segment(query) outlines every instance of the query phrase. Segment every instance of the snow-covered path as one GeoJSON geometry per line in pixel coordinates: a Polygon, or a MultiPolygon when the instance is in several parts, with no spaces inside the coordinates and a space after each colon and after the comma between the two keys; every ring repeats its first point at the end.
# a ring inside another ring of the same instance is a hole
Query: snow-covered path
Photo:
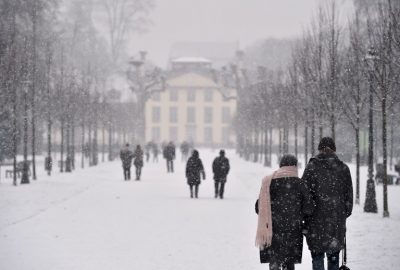
{"type": "MultiPolygon", "coordinates": [[[[228,151],[232,167],[227,186],[225,200],[214,199],[211,163],[217,152],[201,150],[200,155],[206,168],[207,179],[200,185],[200,199],[189,199],[189,191],[184,178],[184,163],[177,161],[175,174],[167,174],[164,162],[144,164],[142,181],[123,181],[119,162],[105,163],[97,167],[77,171],[71,174],[56,174],[51,177],[41,176],[39,181],[16,188],[4,182],[0,184],[0,269],[36,270],[59,269],[95,270],[158,269],[176,270],[181,269],[207,270],[212,269],[267,269],[267,265],[258,264],[258,253],[254,245],[256,218],[254,211],[254,203],[258,194],[261,177],[271,171],[258,164],[244,162],[228,151]]],[[[349,221],[349,262],[351,269],[398,269],[400,262],[400,187],[389,187],[391,219],[382,219],[380,215],[365,215],[359,205],[355,207],[354,214],[349,221]]],[[[302,264],[295,269],[311,269],[311,260],[305,244],[302,264]]],[[[377,187],[378,206],[381,211],[381,187],[377,187]]],[[[361,186],[362,203],[365,188],[361,186]]]]}

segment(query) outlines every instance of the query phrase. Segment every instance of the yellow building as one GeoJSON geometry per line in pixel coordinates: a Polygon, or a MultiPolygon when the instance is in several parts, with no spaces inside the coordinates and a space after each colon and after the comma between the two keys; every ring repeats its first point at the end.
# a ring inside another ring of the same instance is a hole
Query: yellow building
{"type": "Polygon", "coordinates": [[[232,131],[232,122],[236,112],[236,100],[231,98],[227,99],[223,97],[232,97],[236,95],[236,90],[222,88],[213,81],[208,70],[209,64],[206,59],[202,59],[200,64],[202,68],[197,70],[193,67],[200,59],[190,59],[185,58],[174,62],[173,71],[167,80],[166,89],[162,92],[156,93],[149,99],[145,105],[145,133],[146,141],[154,141],[159,143],[165,141],[173,141],[176,143],[180,143],[184,141],[192,142],[197,146],[227,146],[232,145],[235,141],[235,137],[232,131]],[[187,69],[188,65],[192,68],[187,69]]]}

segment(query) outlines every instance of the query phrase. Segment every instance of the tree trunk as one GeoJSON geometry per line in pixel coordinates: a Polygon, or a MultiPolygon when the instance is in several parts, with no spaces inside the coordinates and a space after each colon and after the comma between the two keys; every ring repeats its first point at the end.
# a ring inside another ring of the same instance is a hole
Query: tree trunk
{"type": "Polygon", "coordinates": [[[75,170],[75,124],[74,117],[72,117],[71,123],[72,121],[71,128],[72,135],[71,138],[71,161],[72,169],[75,170]]]}
{"type": "Polygon", "coordinates": [[[311,156],[315,156],[316,152],[315,147],[315,113],[313,109],[312,108],[312,112],[311,127],[311,142],[310,140],[311,146],[311,156]]]}
{"type": "Polygon", "coordinates": [[[382,138],[383,170],[384,168],[383,175],[383,217],[389,217],[388,202],[388,193],[387,186],[388,182],[387,167],[387,110],[386,106],[387,90],[386,86],[381,88],[383,92],[382,95],[382,138]]]}
{"type": "Polygon", "coordinates": [[[331,117],[331,135],[333,140],[335,141],[335,131],[336,121],[335,116],[332,112],[331,117]]]}
{"type": "Polygon", "coordinates": [[[102,162],[106,161],[105,160],[105,144],[106,146],[105,137],[105,125],[103,121],[102,130],[102,162]]]}
{"type": "Polygon", "coordinates": [[[271,166],[271,163],[269,159],[268,148],[268,128],[266,127],[264,131],[265,135],[264,136],[264,165],[265,167],[270,166],[271,166]]]}
{"type": "Polygon", "coordinates": [[[82,119],[81,128],[81,167],[83,170],[84,166],[85,150],[85,121],[86,120],[82,119]]]}
{"type": "Polygon", "coordinates": [[[358,125],[355,130],[356,142],[356,196],[355,203],[358,204],[360,203],[360,138],[359,134],[360,132],[359,125],[358,125]]]}
{"type": "Polygon", "coordinates": [[[61,137],[60,154],[60,160],[61,158],[60,167],[60,172],[63,172],[64,170],[64,119],[62,116],[61,123],[61,137]]]}
{"type": "Polygon", "coordinates": [[[295,157],[298,158],[298,128],[297,117],[295,117],[294,130],[294,145],[295,157]]]}
{"type": "Polygon", "coordinates": [[[33,29],[32,44],[32,48],[33,52],[32,57],[32,65],[31,98],[31,118],[32,124],[31,122],[32,134],[31,140],[32,162],[32,179],[36,181],[36,110],[35,106],[36,90],[36,68],[37,70],[36,63],[37,65],[36,43],[37,34],[36,32],[37,24],[36,1],[34,1],[34,5],[32,11],[32,25],[33,29]]]}

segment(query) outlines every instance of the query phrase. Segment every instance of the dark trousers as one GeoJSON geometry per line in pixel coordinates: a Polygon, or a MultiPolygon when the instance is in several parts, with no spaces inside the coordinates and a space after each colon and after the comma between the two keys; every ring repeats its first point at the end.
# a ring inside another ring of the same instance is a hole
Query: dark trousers
{"type": "Polygon", "coordinates": [[[142,166],[135,166],[136,170],[136,180],[140,180],[141,174],[142,166]]]}
{"type": "MultiPolygon", "coordinates": [[[[325,270],[324,263],[324,261],[325,253],[316,253],[312,252],[311,254],[312,256],[312,260],[313,270],[325,270]]],[[[340,251],[330,254],[326,253],[328,262],[328,270],[339,270],[339,255],[340,251]]]]}
{"type": "Polygon", "coordinates": [[[283,263],[285,264],[273,263],[273,262],[269,264],[269,269],[272,270],[293,270],[295,269],[294,264],[289,264],[283,263]]]}
{"type": "Polygon", "coordinates": [[[124,174],[124,179],[126,180],[130,180],[130,169],[132,168],[128,167],[127,168],[123,168],[124,174]]]}
{"type": "Polygon", "coordinates": [[[174,172],[173,161],[174,160],[168,160],[167,158],[167,172],[174,172]]]}
{"type": "Polygon", "coordinates": [[[198,183],[197,185],[192,184],[188,186],[190,187],[190,197],[193,198],[193,195],[196,197],[194,198],[198,198],[198,193],[199,187],[198,183]],[[193,193],[193,187],[194,188],[194,195],[193,193]]]}
{"type": "Polygon", "coordinates": [[[224,194],[224,190],[225,182],[221,181],[215,181],[215,198],[219,197],[218,196],[222,199],[224,194]]]}

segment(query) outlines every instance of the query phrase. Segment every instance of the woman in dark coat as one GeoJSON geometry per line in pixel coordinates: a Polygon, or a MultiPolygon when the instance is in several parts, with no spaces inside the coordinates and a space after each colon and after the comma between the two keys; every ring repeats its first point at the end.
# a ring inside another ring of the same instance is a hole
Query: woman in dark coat
{"type": "Polygon", "coordinates": [[[291,155],[284,155],[280,162],[280,168],[271,176],[264,178],[259,200],[256,205],[256,211],[259,215],[256,243],[260,248],[260,259],[261,263],[269,263],[270,270],[280,270],[278,269],[290,270],[294,270],[294,264],[301,263],[302,258],[303,238],[302,230],[304,216],[311,215],[314,207],[310,194],[302,181],[297,177],[297,158],[291,155]]]}
{"type": "Polygon", "coordinates": [[[205,179],[205,174],[203,165],[201,160],[199,157],[199,153],[197,150],[193,150],[192,156],[189,159],[186,166],[186,174],[187,182],[190,188],[190,197],[193,198],[193,187],[195,190],[194,194],[195,198],[198,198],[198,192],[199,186],[201,182],[200,177],[202,175],[204,181],[205,179]]]}
{"type": "Polygon", "coordinates": [[[310,189],[311,194],[316,204],[316,209],[312,216],[306,219],[306,238],[313,260],[313,269],[324,269],[324,257],[326,252],[328,263],[328,269],[339,269],[339,252],[344,248],[346,231],[346,219],[351,215],[353,206],[353,195],[351,174],[346,164],[339,160],[335,153],[336,147],[332,138],[324,137],[318,145],[319,154],[311,159],[306,167],[302,178],[310,189]]]}
{"type": "Polygon", "coordinates": [[[134,153],[134,163],[136,170],[136,180],[140,180],[142,168],[143,166],[143,151],[140,146],[141,145],[137,145],[137,146],[134,153]]]}

